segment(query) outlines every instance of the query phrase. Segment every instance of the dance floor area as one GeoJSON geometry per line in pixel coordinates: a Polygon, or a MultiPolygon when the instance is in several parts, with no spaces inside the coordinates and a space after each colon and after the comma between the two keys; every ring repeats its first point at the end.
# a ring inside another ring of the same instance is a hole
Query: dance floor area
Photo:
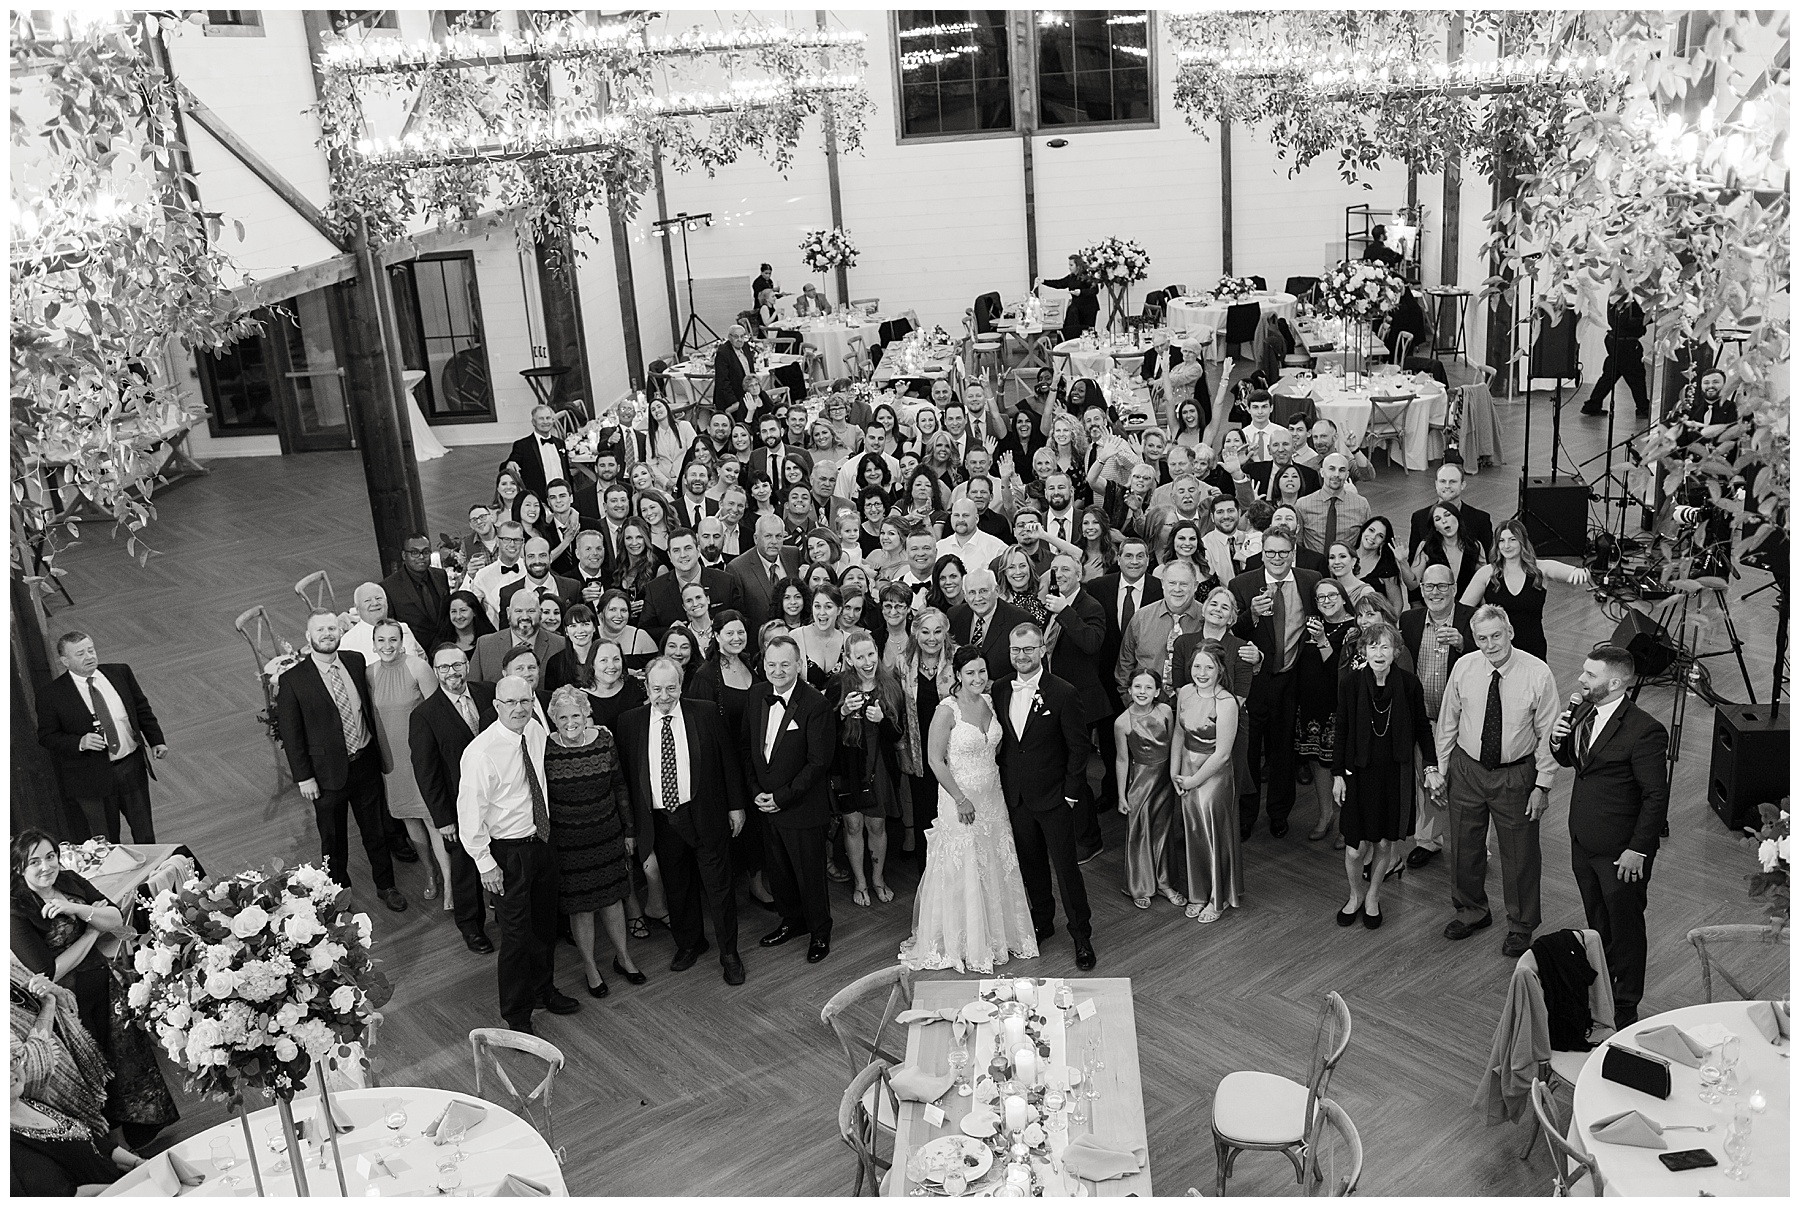
{"type": "MultiPolygon", "coordinates": [[[[1100,976],[1132,978],[1154,1188],[1165,1196],[1214,1185],[1210,1103],[1219,1078],[1244,1067],[1302,1077],[1322,993],[1339,990],[1354,1016],[1354,1037],[1330,1088],[1364,1139],[1363,1195],[1543,1195],[1551,1180],[1543,1145],[1521,1164],[1522,1129],[1488,1126],[1474,1095],[1514,962],[1500,956],[1503,926],[1455,944],[1440,935],[1451,914],[1444,858],[1384,890],[1382,930],[1334,926],[1345,892],[1341,853],[1306,839],[1320,783],[1303,787],[1290,834],[1274,841],[1262,827],[1244,847],[1245,905],[1204,928],[1161,900],[1142,913],[1122,894],[1124,818],[1105,817],[1106,851],[1086,868],[1100,976]]],[[[538,1033],[564,1050],[570,1065],[556,1083],[556,1129],[573,1195],[847,1195],[856,1163],[836,1135],[837,1104],[850,1072],[818,1010],[838,987],[893,960],[910,927],[914,870],[903,858],[889,864],[895,901],[858,909],[847,885],[833,885],[832,955],[809,967],[801,943],[764,951],[753,943],[775,918],[741,897],[746,985],[726,987],[711,953],[683,974],[667,971],[673,945],[663,929],[632,948],[650,982],[637,988],[614,976],[609,999],[588,1000],[572,950],[558,947],[558,986],[581,998],[580,1014],[537,1017],[538,1033]]],[[[94,525],[62,560],[76,604],[51,616],[50,635],[76,627],[93,635],[103,661],[129,661],[163,722],[170,749],[153,790],[159,837],[189,844],[213,874],[272,859],[317,860],[312,810],[276,772],[276,753],[256,716],[263,704],[248,649],[230,625],[242,610],[263,603],[286,638],[299,640],[305,613],[291,586],[310,571],[328,570],[343,608],[359,582],[379,577],[360,455],[346,452],[211,462],[211,474],[159,497],[150,542],[159,554],[141,571],[94,525]]],[[[374,899],[360,846],[350,843],[359,904],[375,920],[375,952],[395,987],[376,1055],[384,1083],[473,1090],[467,1030],[498,1025],[494,957],[469,954],[440,902],[423,902],[424,865],[397,865],[411,909],[392,915],[374,899]]],[[[1701,1001],[1699,969],[1684,936],[1692,926],[1760,920],[1745,892],[1755,853],[1725,829],[1704,803],[1713,711],[1692,698],[1670,795],[1669,830],[1649,892],[1650,947],[1643,1016],[1701,1001]]],[[[433,532],[463,533],[468,503],[489,497],[502,448],[472,447],[420,467],[433,532]]],[[[1566,696],[1585,652],[1615,628],[1589,594],[1552,584],[1546,616],[1551,666],[1566,696]]],[[[1585,924],[1568,858],[1568,772],[1562,773],[1542,833],[1544,930],[1585,924]]],[[[1753,570],[1729,592],[1759,699],[1768,700],[1774,592],[1738,602],[1769,578],[1753,570]]],[[[1465,498],[1500,518],[1514,514],[1526,409],[1501,403],[1506,464],[1471,477],[1465,498]]],[[[1376,511],[1398,522],[1432,499],[1431,475],[1383,467],[1379,480],[1361,486],[1376,511]]],[[[1296,1194],[1291,1166],[1276,1153],[1247,1153],[1237,1161],[1231,1194],[1296,1194]]],[[[1568,408],[1561,430],[1575,460],[1600,451],[1606,427],[1568,408]]],[[[1027,973],[1071,976],[1075,955],[1061,922],[1027,973]]],[[[173,1139],[222,1121],[224,1106],[185,1096],[173,1139]]],[[[1728,699],[1745,696],[1735,661],[1709,659],[1713,682],[1728,699]]],[[[1548,407],[1533,408],[1533,471],[1547,463],[1548,407]]],[[[1672,692],[1647,688],[1640,703],[1667,724],[1672,692]]],[[[1498,866],[1488,881],[1498,909],[1498,866]]]]}

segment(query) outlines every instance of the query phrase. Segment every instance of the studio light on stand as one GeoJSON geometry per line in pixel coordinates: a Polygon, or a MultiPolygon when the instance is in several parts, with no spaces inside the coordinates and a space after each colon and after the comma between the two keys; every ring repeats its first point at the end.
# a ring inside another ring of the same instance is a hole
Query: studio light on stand
{"type": "Polygon", "coordinates": [[[713,226],[713,213],[691,214],[684,211],[670,217],[652,221],[653,237],[668,238],[672,232],[678,232],[681,236],[688,305],[688,316],[677,344],[676,359],[683,359],[691,349],[696,350],[710,342],[717,343],[720,337],[697,313],[694,300],[694,279],[692,274],[688,237],[689,233],[713,226]],[[702,331],[707,338],[701,339],[702,331]]]}

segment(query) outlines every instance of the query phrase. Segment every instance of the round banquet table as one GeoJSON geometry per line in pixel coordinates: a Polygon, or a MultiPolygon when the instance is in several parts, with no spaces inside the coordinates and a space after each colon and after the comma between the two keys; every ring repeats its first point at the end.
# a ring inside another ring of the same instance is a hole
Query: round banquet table
{"type": "Polygon", "coordinates": [[[1114,345],[1104,341],[1097,346],[1088,346],[1081,338],[1057,343],[1053,349],[1053,361],[1066,357],[1068,366],[1063,376],[1071,380],[1088,378],[1103,382],[1111,375],[1115,367],[1126,373],[1138,372],[1143,359],[1156,344],[1150,342],[1114,345]]]}
{"type": "Polygon", "coordinates": [[[1644,1019],[1607,1040],[1631,1048],[1636,1034],[1650,1027],[1672,1024],[1690,1032],[1711,1025],[1722,1026],[1740,1038],[1739,1096],[1713,1108],[1699,1101],[1699,1069],[1670,1061],[1672,1092],[1666,1101],[1602,1078],[1603,1048],[1591,1055],[1576,1083],[1569,1141],[1596,1158],[1609,1196],[1784,1196],[1788,1195],[1790,1039],[1771,1045],[1747,1015],[1748,1002],[1731,1001],[1685,1007],[1644,1019]],[[1711,1132],[1665,1131],[1666,1151],[1594,1140],[1589,1133],[1590,1124],[1628,1110],[1637,1110],[1660,1124],[1716,1124],[1711,1132]],[[1768,1100],[1765,1112],[1754,1116],[1747,1181],[1738,1182],[1724,1176],[1729,1163],[1722,1150],[1734,1103],[1746,1101],[1759,1088],[1768,1100]],[[1671,1173],[1658,1159],[1659,1152],[1704,1148],[1720,1162],[1716,1167],[1671,1173]]]}
{"type": "Polygon", "coordinates": [[[879,341],[880,324],[883,320],[880,316],[851,318],[848,322],[837,316],[801,320],[793,326],[802,333],[803,341],[817,347],[825,359],[829,376],[834,379],[845,376],[845,358],[849,350],[849,339],[861,336],[866,351],[872,349],[879,341]]]}
{"type": "Polygon", "coordinates": [[[1398,458],[1404,469],[1423,470],[1430,466],[1430,426],[1444,424],[1448,407],[1448,392],[1426,373],[1410,377],[1394,375],[1369,379],[1370,384],[1356,390],[1344,390],[1342,378],[1320,377],[1309,380],[1291,373],[1276,383],[1271,392],[1281,398],[1311,398],[1318,419],[1328,419],[1336,424],[1345,447],[1360,447],[1371,419],[1370,388],[1385,394],[1406,393],[1416,395],[1408,404],[1402,423],[1404,438],[1398,458]]]}
{"type": "MultiPolygon", "coordinates": [[[[355,1126],[338,1137],[348,1195],[361,1198],[373,1187],[383,1197],[437,1195],[435,1156],[445,1151],[422,1134],[454,1098],[480,1105],[487,1116],[464,1136],[461,1196],[486,1197],[511,1173],[548,1187],[555,1196],[568,1196],[561,1170],[548,1144],[530,1124],[506,1108],[471,1095],[424,1087],[383,1087],[332,1093],[331,1102],[355,1126]],[[408,1120],[402,1132],[411,1142],[397,1148],[381,1114],[384,1101],[395,1097],[405,1100],[408,1120]],[[377,1151],[389,1160],[394,1177],[364,1178],[357,1170],[357,1157],[377,1151]]],[[[235,1117],[173,1146],[173,1151],[206,1175],[206,1181],[180,1197],[254,1195],[255,1181],[244,1151],[243,1123],[235,1117]],[[224,1173],[213,1169],[210,1145],[219,1138],[229,1138],[239,1165],[224,1173]],[[224,1186],[222,1178],[233,1174],[242,1180],[234,1187],[224,1186]]],[[[292,1173],[273,1174],[270,1167],[280,1158],[265,1145],[265,1126],[280,1119],[273,1105],[252,1113],[249,1121],[265,1188],[271,1196],[290,1197],[296,1194],[292,1173]]],[[[312,1196],[338,1197],[337,1173],[327,1144],[326,1169],[319,1169],[317,1151],[303,1142],[303,1149],[313,1154],[305,1170],[312,1196]]],[[[310,1091],[295,1098],[295,1122],[315,1116],[318,1096],[310,1091]]]]}
{"type": "Polygon", "coordinates": [[[1165,320],[1172,331],[1183,334],[1185,343],[1199,343],[1210,348],[1208,355],[1210,359],[1221,359],[1223,355],[1222,341],[1228,309],[1234,304],[1259,303],[1265,315],[1274,314],[1293,322],[1297,313],[1297,299],[1293,294],[1269,291],[1251,293],[1230,301],[1216,300],[1206,295],[1193,295],[1170,299],[1165,306],[1165,320]]]}

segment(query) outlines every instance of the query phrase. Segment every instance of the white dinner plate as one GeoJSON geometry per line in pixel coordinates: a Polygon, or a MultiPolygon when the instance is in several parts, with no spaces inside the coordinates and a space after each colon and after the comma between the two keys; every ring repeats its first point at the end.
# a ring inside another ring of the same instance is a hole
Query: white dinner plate
{"type": "MultiPolygon", "coordinates": [[[[959,1129],[967,1136],[977,1139],[985,1139],[992,1136],[999,1130],[1000,1120],[999,1115],[989,1112],[973,1111],[963,1116],[959,1124],[959,1129]]],[[[949,1139],[954,1137],[943,1137],[949,1139]]]]}
{"type": "Polygon", "coordinates": [[[992,1003],[978,998],[966,1004],[962,1010],[962,1017],[971,1024],[979,1024],[991,1021],[997,1014],[997,1007],[992,1003]]]}
{"type": "MultiPolygon", "coordinates": [[[[944,1157],[960,1156],[964,1164],[964,1174],[966,1182],[973,1183],[985,1174],[992,1166],[993,1154],[986,1144],[963,1136],[949,1135],[932,1140],[921,1146],[918,1153],[929,1162],[944,1157]]],[[[942,1183],[941,1175],[927,1175],[927,1182],[942,1183]]]]}

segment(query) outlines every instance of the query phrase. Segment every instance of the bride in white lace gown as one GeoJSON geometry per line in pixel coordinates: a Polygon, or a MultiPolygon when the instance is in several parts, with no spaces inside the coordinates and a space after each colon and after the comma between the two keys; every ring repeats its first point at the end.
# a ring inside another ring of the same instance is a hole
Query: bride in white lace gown
{"type": "Polygon", "coordinates": [[[978,650],[960,650],[955,658],[958,692],[940,704],[929,730],[929,761],[939,783],[939,809],[929,835],[927,864],[915,898],[913,934],[900,949],[900,962],[908,968],[990,972],[1013,956],[1036,958],[1038,948],[995,758],[1003,732],[987,696],[988,673],[978,650]]]}

